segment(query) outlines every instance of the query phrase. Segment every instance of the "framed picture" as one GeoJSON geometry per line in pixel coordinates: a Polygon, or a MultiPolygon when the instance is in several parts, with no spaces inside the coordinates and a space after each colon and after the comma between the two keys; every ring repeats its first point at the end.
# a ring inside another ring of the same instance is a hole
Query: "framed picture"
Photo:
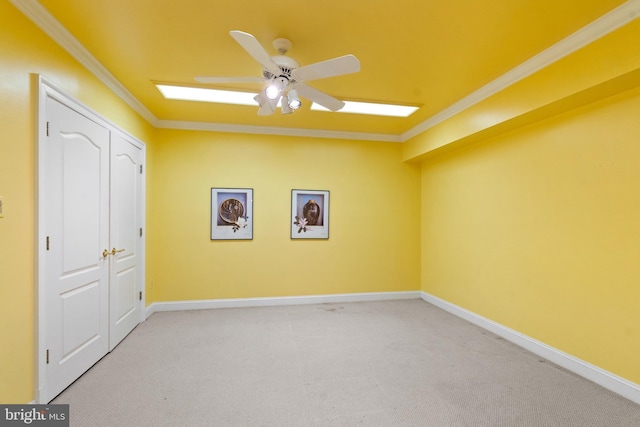
{"type": "Polygon", "coordinates": [[[291,217],[290,222],[292,239],[328,239],[329,235],[329,191],[309,190],[296,190],[292,190],[291,213],[291,217]]]}
{"type": "Polygon", "coordinates": [[[253,239],[253,189],[233,188],[211,188],[211,240],[249,240],[253,239]]]}

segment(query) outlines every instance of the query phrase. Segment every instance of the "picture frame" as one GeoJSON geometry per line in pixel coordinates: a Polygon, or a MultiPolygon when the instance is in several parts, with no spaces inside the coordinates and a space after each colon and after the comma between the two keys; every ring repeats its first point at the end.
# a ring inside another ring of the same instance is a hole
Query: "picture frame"
{"type": "Polygon", "coordinates": [[[253,240],[253,189],[249,188],[211,188],[211,240],[253,240]]]}
{"type": "Polygon", "coordinates": [[[291,215],[290,219],[291,239],[329,239],[329,202],[330,192],[326,190],[303,190],[293,189],[291,195],[291,215]]]}

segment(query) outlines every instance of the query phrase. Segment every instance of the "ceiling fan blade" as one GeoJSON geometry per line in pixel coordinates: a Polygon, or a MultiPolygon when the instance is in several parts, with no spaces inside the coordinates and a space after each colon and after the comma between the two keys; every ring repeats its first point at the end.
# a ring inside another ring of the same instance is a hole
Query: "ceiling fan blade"
{"type": "Polygon", "coordinates": [[[310,86],[303,84],[298,84],[293,87],[297,90],[298,94],[332,111],[337,111],[344,107],[345,103],[329,95],[310,86]]]}
{"type": "Polygon", "coordinates": [[[194,77],[194,80],[200,83],[210,84],[223,83],[264,83],[266,79],[258,77],[214,77],[202,76],[194,77]]]}
{"type": "Polygon", "coordinates": [[[254,36],[248,33],[236,30],[231,30],[230,34],[251,56],[267,70],[274,74],[279,74],[281,69],[273,62],[270,56],[254,36]]]}
{"type": "Polygon", "coordinates": [[[308,81],[352,73],[360,71],[360,61],[353,55],[349,54],[343,56],[297,68],[292,71],[292,76],[295,80],[302,81],[308,81]]]}

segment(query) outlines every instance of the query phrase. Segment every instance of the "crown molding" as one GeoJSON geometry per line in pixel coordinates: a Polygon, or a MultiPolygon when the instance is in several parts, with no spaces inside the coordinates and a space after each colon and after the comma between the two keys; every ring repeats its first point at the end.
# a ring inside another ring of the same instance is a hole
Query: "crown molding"
{"type": "Polygon", "coordinates": [[[17,8],[84,66],[154,127],[166,128],[259,134],[281,135],[394,142],[404,142],[429,129],[551,64],[630,22],[640,16],[640,0],[629,0],[566,38],[528,60],[414,127],[400,135],[318,130],[311,130],[277,127],[247,126],[219,123],[201,123],[159,120],[130,92],[76,39],[36,0],[8,0],[17,8]]]}
{"type": "Polygon", "coordinates": [[[621,5],[547,49],[538,54],[477,90],[448,107],[411,129],[400,135],[400,141],[404,142],[450,118],[489,97],[503,90],[517,82],[542,69],[628,23],[640,16],[640,0],[629,0],[621,5]]]}
{"type": "Polygon", "coordinates": [[[8,0],[18,9],[36,24],[41,29],[106,85],[118,96],[146,120],[153,125],[157,122],[157,118],[130,92],[68,31],[36,0],[8,0]]]}

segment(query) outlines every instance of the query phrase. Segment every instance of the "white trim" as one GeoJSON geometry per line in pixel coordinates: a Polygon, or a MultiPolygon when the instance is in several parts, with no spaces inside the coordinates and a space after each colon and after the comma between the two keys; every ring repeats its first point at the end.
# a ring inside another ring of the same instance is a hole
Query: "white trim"
{"type": "Polygon", "coordinates": [[[467,96],[402,134],[382,134],[341,131],[307,130],[288,128],[234,125],[219,123],[194,123],[179,121],[166,121],[158,119],[130,92],[43,7],[35,0],[8,0],[29,18],[41,29],[82,64],[152,125],[156,127],[261,134],[304,136],[345,139],[356,139],[377,141],[404,142],[515,83],[628,23],[640,16],[640,0],[629,0],[581,29],[467,96]]]}
{"type": "Polygon", "coordinates": [[[45,232],[45,218],[47,214],[45,210],[45,196],[41,190],[46,188],[45,174],[43,170],[46,158],[44,149],[46,134],[46,101],[50,87],[44,84],[40,76],[32,75],[32,92],[37,100],[36,117],[33,122],[35,141],[35,163],[34,167],[35,175],[34,180],[35,184],[34,193],[35,206],[34,255],[34,263],[35,267],[34,276],[35,299],[34,316],[34,380],[35,388],[34,397],[36,402],[42,403],[42,397],[48,395],[46,386],[45,375],[46,362],[41,353],[46,347],[45,326],[46,310],[44,286],[45,286],[43,274],[45,270],[44,254],[46,244],[42,237],[45,232]]]}
{"type": "Polygon", "coordinates": [[[410,299],[421,299],[420,291],[402,291],[400,292],[381,292],[319,295],[252,298],[218,299],[202,300],[159,302],[153,303],[146,308],[146,316],[147,318],[156,312],[209,309],[230,308],[260,307],[271,306],[300,305],[332,303],[338,303],[395,300],[410,299]]]}
{"type": "Polygon", "coordinates": [[[634,383],[548,345],[479,315],[423,291],[420,297],[425,301],[493,333],[580,376],[589,380],[634,402],[640,404],[640,385],[634,383]]]}

